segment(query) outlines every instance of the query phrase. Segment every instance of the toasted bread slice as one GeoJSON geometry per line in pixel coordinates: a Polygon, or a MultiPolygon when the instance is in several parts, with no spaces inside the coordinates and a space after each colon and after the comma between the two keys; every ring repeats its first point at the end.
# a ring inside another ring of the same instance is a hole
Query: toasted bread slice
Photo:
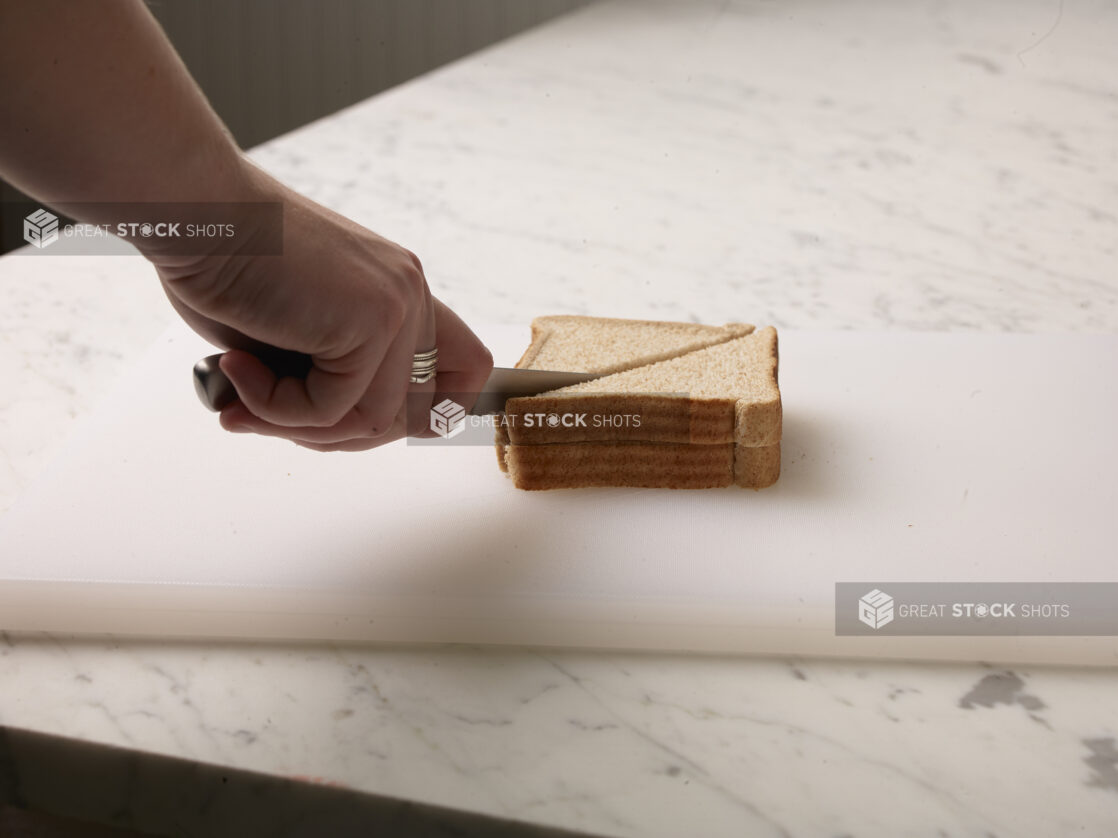
{"type": "Polygon", "coordinates": [[[762,448],[780,443],[782,414],[778,382],[778,351],[776,330],[769,326],[745,336],[669,359],[535,396],[510,399],[506,405],[506,424],[510,441],[517,444],[549,444],[594,441],[634,441],[708,445],[733,444],[762,448]]]}
{"type": "Polygon", "coordinates": [[[584,442],[558,445],[512,445],[507,447],[508,470],[517,488],[532,490],[567,488],[624,486],[628,487],[692,489],[726,487],[733,482],[734,446],[610,442],[584,442]]]}
{"type": "MultiPolygon", "coordinates": [[[[576,315],[554,315],[535,318],[531,325],[533,340],[515,367],[609,374],[671,358],[749,334],[754,331],[754,325],[741,323],[713,326],[680,322],[599,318],[576,315]]],[[[504,426],[498,426],[496,433],[497,456],[500,469],[506,470],[504,447],[510,440],[504,426]]]]}
{"type": "Polygon", "coordinates": [[[626,442],[581,442],[550,445],[508,445],[503,450],[509,472],[517,488],[529,490],[612,486],[683,489],[715,488],[733,485],[745,488],[762,489],[775,483],[780,474],[780,444],[755,448],[738,445],[709,445],[626,442]]]}
{"type": "Polygon", "coordinates": [[[724,326],[712,326],[689,323],[601,318],[571,315],[537,317],[532,324],[532,342],[516,366],[522,368],[610,374],[667,359],[751,333],[755,328],[749,324],[732,323],[724,326]]]}

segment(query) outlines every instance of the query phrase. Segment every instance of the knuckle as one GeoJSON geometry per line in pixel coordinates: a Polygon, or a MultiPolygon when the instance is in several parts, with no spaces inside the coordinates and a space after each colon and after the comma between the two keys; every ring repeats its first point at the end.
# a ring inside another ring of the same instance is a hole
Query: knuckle
{"type": "Polygon", "coordinates": [[[358,417],[358,408],[353,399],[338,395],[323,405],[320,415],[323,425],[329,427],[336,427],[353,423],[358,417]]]}
{"type": "Polygon", "coordinates": [[[414,302],[428,293],[426,281],[421,262],[415,254],[405,249],[404,253],[405,257],[401,266],[400,275],[404,290],[409,302],[414,302]]]}
{"type": "Polygon", "coordinates": [[[404,248],[404,252],[411,266],[418,275],[422,278],[424,274],[422,263],[418,255],[411,251],[404,248]]]}
{"type": "Polygon", "coordinates": [[[311,403],[303,409],[294,412],[291,417],[293,426],[302,426],[316,428],[333,428],[338,427],[346,423],[348,414],[352,411],[352,407],[343,402],[329,401],[318,403],[311,403]]]}
{"type": "Polygon", "coordinates": [[[484,345],[479,343],[477,352],[476,361],[479,366],[488,368],[492,368],[494,364],[493,356],[490,350],[484,345]]]}
{"type": "Polygon", "coordinates": [[[471,341],[465,350],[464,357],[467,366],[472,369],[483,370],[487,372],[493,368],[494,360],[491,351],[483,344],[479,341],[471,341]]]}
{"type": "Polygon", "coordinates": [[[338,406],[331,406],[317,410],[306,424],[310,426],[322,428],[332,428],[342,423],[349,411],[343,404],[338,406]]]}

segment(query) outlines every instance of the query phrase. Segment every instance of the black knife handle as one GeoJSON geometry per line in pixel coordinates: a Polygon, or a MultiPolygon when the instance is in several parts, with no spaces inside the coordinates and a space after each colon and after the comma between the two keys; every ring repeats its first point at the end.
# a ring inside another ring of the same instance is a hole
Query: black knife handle
{"type": "MultiPolygon", "coordinates": [[[[193,376],[195,389],[202,403],[212,411],[219,412],[239,397],[231,381],[220,369],[219,362],[223,352],[200,359],[193,367],[193,376]]],[[[313,365],[311,357],[303,353],[272,348],[253,353],[278,377],[288,377],[305,378],[313,365]]]]}

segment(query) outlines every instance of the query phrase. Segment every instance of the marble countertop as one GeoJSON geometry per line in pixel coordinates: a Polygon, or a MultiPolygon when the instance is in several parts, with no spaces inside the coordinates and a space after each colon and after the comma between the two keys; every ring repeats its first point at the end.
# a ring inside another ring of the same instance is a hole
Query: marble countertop
{"type": "MultiPolygon", "coordinates": [[[[1118,9],[1107,3],[674,2],[624,0],[593,5],[256,148],[252,158],[295,187],[420,254],[433,290],[470,321],[519,323],[552,311],[718,322],[736,318],[788,328],[1118,332],[1118,52],[1118,9]]],[[[318,778],[350,788],[510,819],[613,836],[1114,834],[1118,827],[1118,674],[1109,670],[488,649],[117,641],[0,634],[0,724],[271,774],[318,778]]],[[[136,256],[31,258],[0,257],[0,509],[11,505],[119,374],[175,317],[146,264],[136,256]]]]}

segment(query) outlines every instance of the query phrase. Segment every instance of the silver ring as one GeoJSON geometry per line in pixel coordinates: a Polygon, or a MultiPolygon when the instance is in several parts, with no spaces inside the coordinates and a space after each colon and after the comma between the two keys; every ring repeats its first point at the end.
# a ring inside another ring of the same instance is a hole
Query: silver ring
{"type": "Polygon", "coordinates": [[[437,366],[438,351],[437,347],[430,350],[414,354],[413,359],[411,373],[409,381],[414,384],[426,383],[435,377],[437,366]]]}

